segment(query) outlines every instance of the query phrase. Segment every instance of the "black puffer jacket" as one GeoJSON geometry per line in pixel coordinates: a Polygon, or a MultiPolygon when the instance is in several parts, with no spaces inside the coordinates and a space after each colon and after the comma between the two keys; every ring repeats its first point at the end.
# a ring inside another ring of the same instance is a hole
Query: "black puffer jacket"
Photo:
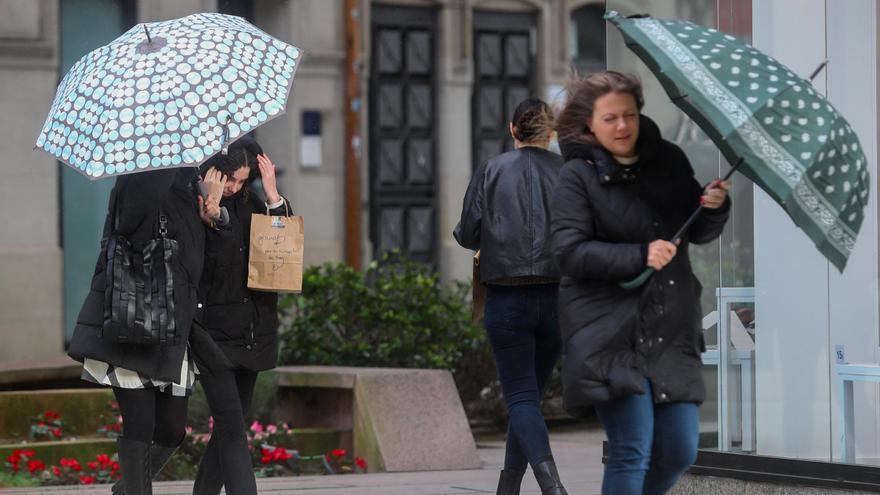
{"type": "MultiPolygon", "coordinates": [[[[266,205],[254,194],[243,189],[238,194],[222,199],[220,205],[228,209],[230,224],[223,230],[209,230],[207,237],[205,268],[200,287],[201,321],[213,339],[237,367],[258,371],[274,368],[277,362],[278,350],[278,338],[277,293],[252,291],[247,288],[248,259],[251,219],[253,213],[266,214],[266,205]]],[[[291,212],[289,202],[271,211],[271,215],[284,215],[291,212]]]]}
{"type": "Polygon", "coordinates": [[[464,199],[461,219],[453,235],[462,247],[481,251],[480,264],[480,276],[484,284],[501,279],[531,277],[558,279],[559,275],[553,260],[549,242],[550,230],[549,199],[562,165],[562,157],[541,148],[527,146],[492,158],[478,168],[472,178],[464,199]]]}
{"type": "MultiPolygon", "coordinates": [[[[119,195],[119,231],[138,249],[157,235],[159,205],[168,217],[168,236],[178,241],[178,257],[173,274],[174,287],[175,321],[179,334],[176,345],[139,346],[118,344],[102,337],[105,272],[104,252],[100,253],[89,292],[79,314],[69,350],[69,355],[79,361],[90,358],[138,372],[150,378],[172,381],[179,379],[183,356],[191,336],[191,325],[196,311],[198,283],[202,273],[205,239],[205,228],[199,216],[194,183],[196,169],[171,169],[146,172],[119,177],[111,194],[110,206],[119,195]]],[[[211,350],[195,344],[194,357],[211,354],[211,350]]],[[[217,360],[211,358],[199,363],[201,368],[210,368],[217,360]]],[[[109,234],[111,217],[108,211],[104,229],[104,238],[109,234]]],[[[203,343],[211,339],[196,339],[203,343]]]]}
{"type": "Polygon", "coordinates": [[[563,275],[559,293],[560,323],[564,344],[564,401],[566,409],[577,416],[592,404],[628,394],[642,392],[644,376],[651,380],[655,403],[683,401],[701,403],[705,396],[700,354],[703,349],[700,300],[701,286],[692,271],[688,251],[689,243],[706,243],[720,236],[730,208],[729,200],[718,210],[705,210],[684,236],[674,259],[639,290],[623,290],[616,283],[636,277],[646,266],[647,244],[657,239],[670,239],[698,205],[702,190],[684,153],[676,145],[661,139],[657,126],[643,115],[637,147],[639,162],[628,167],[620,166],[601,146],[564,146],[567,162],[562,170],[552,203],[554,254],[563,275]]]}

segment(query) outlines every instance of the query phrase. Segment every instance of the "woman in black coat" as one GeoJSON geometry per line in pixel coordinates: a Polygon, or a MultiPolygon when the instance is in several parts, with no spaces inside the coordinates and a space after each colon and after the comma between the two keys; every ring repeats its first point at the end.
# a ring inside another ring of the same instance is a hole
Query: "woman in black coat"
{"type": "MultiPolygon", "coordinates": [[[[209,217],[220,210],[200,211],[196,169],[171,169],[146,172],[119,177],[112,191],[104,231],[105,240],[110,234],[112,225],[116,225],[114,232],[126,237],[137,250],[158,235],[160,211],[167,217],[167,236],[178,242],[177,260],[172,263],[174,316],[178,337],[175,341],[153,346],[122,344],[103,336],[105,285],[105,254],[103,250],[97,263],[90,290],[79,314],[68,355],[83,363],[82,379],[98,384],[112,387],[122,415],[123,431],[118,441],[118,453],[123,479],[113,487],[114,493],[138,494],[151,493],[151,475],[158,472],[184,438],[188,397],[195,378],[194,361],[204,349],[203,342],[211,342],[191,326],[197,307],[197,292],[204,259],[205,229],[201,216],[209,217]],[[118,223],[112,220],[115,211],[118,223]]],[[[199,361],[203,372],[216,368],[216,360],[212,357],[208,362],[199,361]]]]}
{"type": "Polygon", "coordinates": [[[258,372],[276,367],[278,351],[277,293],[252,291],[247,288],[248,257],[251,219],[252,214],[290,215],[290,204],[278,194],[275,178],[275,167],[253,138],[244,137],[232,144],[226,156],[218,155],[201,166],[207,181],[220,180],[224,187],[219,206],[226,209],[229,218],[223,226],[214,224],[207,234],[205,267],[200,286],[200,300],[203,306],[201,320],[210,335],[233,364],[232,369],[218,375],[200,378],[214,421],[213,434],[200,463],[193,491],[197,495],[217,495],[224,485],[227,495],[256,494],[256,488],[251,457],[247,443],[244,419],[248,413],[258,372]],[[265,204],[250,187],[258,176],[261,180],[266,199],[265,204]]]}
{"type": "Polygon", "coordinates": [[[480,276],[488,288],[484,322],[492,348],[509,418],[505,459],[497,490],[497,495],[518,495],[526,467],[530,465],[544,495],[565,495],[552,455],[546,425],[539,407],[543,390],[559,358],[561,347],[556,306],[559,274],[553,261],[550,245],[549,201],[562,163],[561,157],[547,150],[552,134],[551,114],[547,103],[531,97],[518,105],[509,125],[516,149],[490,159],[475,172],[464,198],[461,219],[453,235],[462,247],[480,251],[480,276]]]}
{"type": "Polygon", "coordinates": [[[551,204],[553,253],[562,273],[559,296],[560,324],[565,344],[563,376],[565,406],[577,416],[593,405],[607,432],[610,450],[603,481],[603,495],[664,494],[695,459],[698,439],[698,406],[705,397],[700,354],[703,349],[700,300],[701,287],[692,270],[688,253],[689,243],[707,243],[721,235],[731,204],[726,194],[729,184],[716,181],[704,189],[696,181],[690,163],[680,148],[661,138],[657,125],[640,113],[643,103],[640,81],[632,76],[610,71],[570,82],[567,103],[556,122],[566,161],[551,204]],[[625,290],[617,284],[635,277],[647,267],[658,270],[641,289],[625,290]],[[706,208],[677,244],[668,241],[700,204],[706,208]]]}

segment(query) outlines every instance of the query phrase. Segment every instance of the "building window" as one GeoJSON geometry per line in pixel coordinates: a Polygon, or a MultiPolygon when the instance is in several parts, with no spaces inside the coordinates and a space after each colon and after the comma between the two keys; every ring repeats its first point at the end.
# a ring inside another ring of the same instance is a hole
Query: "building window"
{"type": "Polygon", "coordinates": [[[580,73],[585,74],[605,70],[606,66],[606,23],[603,17],[605,9],[604,2],[582,6],[573,10],[570,15],[569,48],[573,67],[580,73]]]}

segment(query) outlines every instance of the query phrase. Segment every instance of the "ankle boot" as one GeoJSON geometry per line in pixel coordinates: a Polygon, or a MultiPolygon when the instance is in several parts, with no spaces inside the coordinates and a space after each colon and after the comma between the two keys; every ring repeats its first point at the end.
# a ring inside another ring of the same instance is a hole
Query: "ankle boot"
{"type": "Polygon", "coordinates": [[[550,458],[532,467],[535,477],[541,489],[541,495],[568,495],[560,480],[556,465],[553,459],[550,458]]]}
{"type": "Polygon", "coordinates": [[[496,495],[520,495],[521,482],[524,475],[524,471],[518,471],[505,469],[501,471],[500,477],[497,490],[496,495]]]}
{"type": "MultiPolygon", "coordinates": [[[[151,479],[154,479],[159,474],[173,454],[178,449],[179,445],[171,447],[163,446],[153,443],[150,449],[151,479]]],[[[126,495],[121,478],[111,488],[112,495],[126,495]]]]}
{"type": "Polygon", "coordinates": [[[152,485],[151,466],[150,445],[145,442],[131,440],[120,437],[117,441],[117,449],[122,475],[121,481],[123,490],[126,495],[152,495],[152,485]]]}

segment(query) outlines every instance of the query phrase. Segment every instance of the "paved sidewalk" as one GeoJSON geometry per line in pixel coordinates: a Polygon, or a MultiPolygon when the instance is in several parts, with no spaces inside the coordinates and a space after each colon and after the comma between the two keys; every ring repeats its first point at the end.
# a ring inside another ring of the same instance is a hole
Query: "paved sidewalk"
{"type": "MultiPolygon", "coordinates": [[[[478,439],[478,449],[484,468],[476,470],[324,476],[308,476],[284,478],[272,478],[257,480],[260,495],[447,495],[494,494],[504,454],[502,437],[495,435],[478,439]]],[[[570,495],[593,495],[599,493],[601,481],[601,444],[605,434],[595,426],[581,425],[554,429],[551,433],[551,444],[562,479],[570,495]]],[[[97,487],[55,487],[10,489],[0,490],[1,495],[54,495],[109,495],[109,486],[104,485],[97,487]]],[[[193,482],[164,482],[154,485],[154,495],[191,495],[193,482]]],[[[536,495],[540,493],[533,477],[528,472],[523,484],[522,495],[536,495]]]]}

